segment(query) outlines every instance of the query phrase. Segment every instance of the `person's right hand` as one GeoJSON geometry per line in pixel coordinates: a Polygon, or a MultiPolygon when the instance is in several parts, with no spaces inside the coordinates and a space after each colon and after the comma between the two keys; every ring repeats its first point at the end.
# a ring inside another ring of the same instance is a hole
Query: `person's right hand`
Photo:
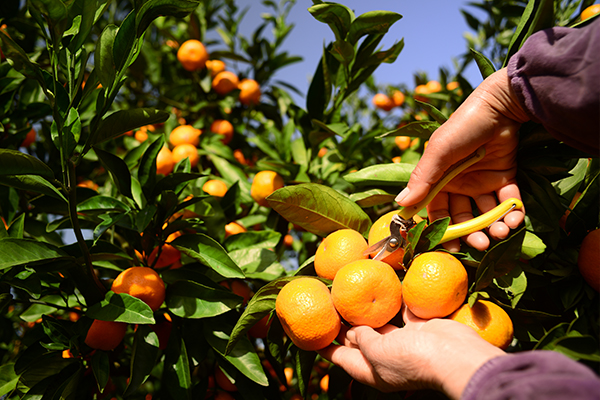
{"type": "MultiPolygon", "coordinates": [[[[426,208],[431,221],[450,215],[453,225],[473,218],[470,199],[474,200],[481,214],[493,209],[498,203],[513,197],[521,200],[520,192],[516,182],[516,152],[518,144],[518,130],[522,123],[530,119],[524,111],[510,85],[505,68],[496,72],[483,81],[447,121],[434,132],[422,157],[416,166],[405,189],[397,196],[396,201],[402,206],[409,206],[415,204],[426,196],[430,189],[449,167],[468,156],[483,146],[486,152],[485,157],[450,181],[426,208]]],[[[516,228],[524,220],[524,209],[511,211],[500,221],[493,224],[489,230],[489,235],[496,239],[502,239],[508,236],[510,229],[516,228]]],[[[488,237],[481,231],[465,236],[465,242],[479,250],[485,250],[490,244],[488,237]]],[[[460,243],[456,240],[443,244],[449,251],[460,251],[460,243]]]]}

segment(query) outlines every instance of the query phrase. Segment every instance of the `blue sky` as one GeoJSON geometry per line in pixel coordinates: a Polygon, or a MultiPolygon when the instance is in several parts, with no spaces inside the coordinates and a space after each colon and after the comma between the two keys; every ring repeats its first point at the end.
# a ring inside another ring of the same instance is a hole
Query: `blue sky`
{"type": "MultiPolygon", "coordinates": [[[[375,71],[375,80],[378,85],[406,83],[410,88],[413,84],[413,74],[418,71],[425,71],[431,79],[437,79],[439,66],[443,66],[454,72],[453,59],[466,51],[467,47],[464,32],[471,32],[460,12],[461,7],[478,16],[476,9],[468,5],[466,0],[369,0],[341,0],[336,2],[345,5],[352,9],[357,16],[368,11],[379,10],[395,11],[404,17],[396,22],[382,41],[381,46],[386,50],[396,41],[404,38],[405,46],[394,64],[383,64],[375,71]]],[[[292,84],[306,95],[310,81],[320,57],[323,44],[334,40],[334,35],[327,25],[316,20],[307,10],[313,3],[309,0],[297,0],[287,21],[296,24],[282,47],[292,55],[303,56],[303,61],[284,68],[277,73],[275,78],[292,84]]],[[[240,10],[251,5],[239,29],[245,36],[249,36],[262,21],[260,14],[271,11],[256,0],[236,0],[240,10]]],[[[472,64],[464,74],[467,79],[474,87],[481,82],[481,76],[476,66],[472,64]]],[[[303,105],[304,101],[297,100],[303,105]]]]}

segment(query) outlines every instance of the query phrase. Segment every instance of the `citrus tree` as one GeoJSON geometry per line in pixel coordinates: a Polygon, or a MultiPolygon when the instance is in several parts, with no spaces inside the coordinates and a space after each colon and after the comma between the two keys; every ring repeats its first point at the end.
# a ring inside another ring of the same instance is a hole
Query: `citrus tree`
{"type": "MultiPolygon", "coordinates": [[[[384,10],[357,15],[343,4],[316,2],[307,12],[330,27],[336,39],[323,47],[304,105],[294,103],[290,93],[298,89],[272,77],[276,71],[300,60],[281,48],[292,27],[286,20],[295,2],[263,2],[271,10],[249,38],[238,32],[245,13],[233,1],[187,0],[86,1],[32,0],[25,3],[5,2],[0,6],[2,62],[0,66],[0,214],[1,334],[0,396],[87,398],[242,398],[343,397],[349,394],[350,376],[318,357],[314,349],[299,348],[275,311],[278,295],[288,282],[319,275],[315,264],[320,240],[339,230],[353,230],[365,244],[374,221],[397,210],[393,198],[404,187],[429,138],[473,89],[461,74],[465,64],[475,59],[484,77],[503,65],[533,32],[552,26],[586,24],[577,15],[591,2],[485,2],[477,5],[490,13],[486,22],[464,14],[478,36],[454,74],[442,69],[438,78],[416,75],[414,83],[377,84],[372,77],[379,64],[395,62],[403,47],[402,39],[386,50],[379,47],[384,34],[403,16],[384,10]],[[401,116],[388,112],[400,106],[401,116]]],[[[487,299],[509,314],[516,330],[509,351],[552,349],[594,366],[600,361],[598,338],[598,293],[587,284],[577,268],[578,252],[588,232],[598,228],[599,160],[555,141],[538,125],[527,123],[521,130],[518,178],[527,212],[525,225],[483,253],[465,246],[453,256],[467,269],[468,306],[487,299]]],[[[408,268],[416,256],[437,249],[449,220],[419,222],[409,233],[402,263],[408,268]]],[[[354,398],[377,396],[374,390],[354,382],[350,388],[354,398]]],[[[326,299],[332,279],[322,278],[318,289],[326,299]]],[[[404,279],[402,268],[391,274],[404,279]]]]}

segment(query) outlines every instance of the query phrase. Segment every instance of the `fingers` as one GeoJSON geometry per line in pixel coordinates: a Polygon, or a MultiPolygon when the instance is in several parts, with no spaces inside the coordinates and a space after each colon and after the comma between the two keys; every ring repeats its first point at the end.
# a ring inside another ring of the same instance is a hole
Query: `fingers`
{"type": "Polygon", "coordinates": [[[355,379],[361,382],[373,386],[377,385],[376,384],[375,374],[372,366],[364,356],[360,349],[343,346],[331,345],[317,352],[322,356],[322,357],[339,366],[355,379]]]}

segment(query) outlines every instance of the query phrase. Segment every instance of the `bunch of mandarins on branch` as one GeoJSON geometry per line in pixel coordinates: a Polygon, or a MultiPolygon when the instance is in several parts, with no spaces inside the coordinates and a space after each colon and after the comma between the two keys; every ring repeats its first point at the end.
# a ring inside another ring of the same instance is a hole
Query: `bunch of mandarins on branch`
{"type": "Polygon", "coordinates": [[[388,235],[392,212],[384,215],[372,225],[368,235],[368,242],[358,230],[342,229],[330,233],[320,244],[314,258],[314,266],[317,277],[305,276],[294,279],[283,286],[276,299],[276,312],[285,332],[295,345],[304,350],[319,350],[329,345],[338,335],[344,322],[352,326],[365,325],[377,329],[389,323],[394,323],[403,305],[416,316],[425,320],[436,318],[449,318],[470,326],[489,342],[503,349],[509,346],[513,338],[513,327],[511,319],[501,307],[490,301],[477,300],[471,305],[465,303],[468,291],[468,274],[462,263],[452,254],[442,251],[429,251],[415,256],[406,271],[402,262],[403,251],[394,252],[381,260],[373,259],[366,249],[388,235]],[[331,280],[331,289],[325,284],[331,280]]]}

